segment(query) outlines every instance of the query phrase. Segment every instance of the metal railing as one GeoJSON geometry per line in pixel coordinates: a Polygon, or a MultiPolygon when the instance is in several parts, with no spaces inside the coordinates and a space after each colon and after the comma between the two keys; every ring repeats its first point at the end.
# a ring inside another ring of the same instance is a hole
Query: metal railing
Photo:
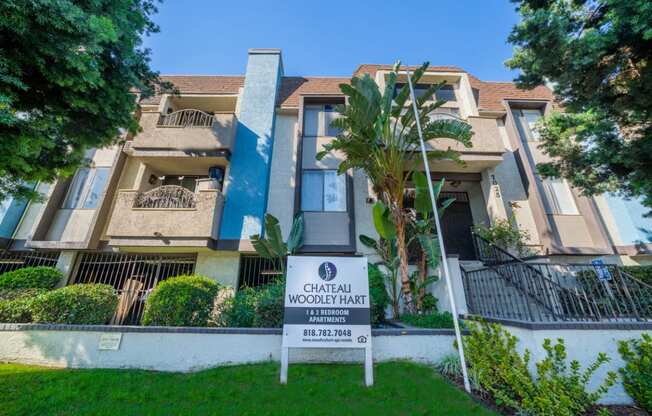
{"type": "Polygon", "coordinates": [[[564,321],[624,321],[652,319],[652,287],[632,277],[614,265],[605,266],[581,265],[526,262],[474,233],[474,240],[478,257],[485,263],[485,267],[469,271],[463,269],[463,277],[468,306],[471,314],[494,318],[523,320],[533,322],[564,321]]]}
{"type": "Polygon", "coordinates": [[[35,267],[40,266],[55,267],[57,263],[60,253],[58,252],[21,251],[0,251],[0,274],[27,267],[35,267]]]}
{"type": "Polygon", "coordinates": [[[188,208],[196,208],[196,203],[195,194],[189,190],[183,187],[175,185],[165,185],[153,189],[149,191],[140,193],[135,197],[133,208],[165,208],[169,209],[188,208]]]}
{"type": "Polygon", "coordinates": [[[116,325],[139,325],[143,315],[146,299],[158,283],[170,277],[194,273],[196,258],[195,254],[170,254],[164,255],[152,254],[106,253],[81,253],[69,284],[78,283],[94,283],[107,284],[114,287],[119,297],[119,301],[115,314],[110,323],[116,325]]]}
{"type": "Polygon", "coordinates": [[[171,113],[160,116],[157,126],[160,127],[212,127],[214,120],[214,116],[201,110],[191,109],[183,109],[171,113]]]}
{"type": "Polygon", "coordinates": [[[256,287],[271,283],[282,277],[281,266],[274,260],[265,258],[255,255],[244,255],[240,257],[240,261],[238,287],[256,287]]]}

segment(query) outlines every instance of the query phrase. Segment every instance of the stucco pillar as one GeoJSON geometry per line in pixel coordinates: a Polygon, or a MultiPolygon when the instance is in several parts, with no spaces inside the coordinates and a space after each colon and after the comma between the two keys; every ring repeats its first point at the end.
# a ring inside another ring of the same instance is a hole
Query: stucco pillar
{"type": "MultiPolygon", "coordinates": [[[[449,256],[447,260],[449,268],[451,284],[458,315],[467,313],[468,312],[466,300],[462,278],[462,274],[458,256],[449,256]]],[[[443,271],[440,266],[439,272],[440,280],[434,284],[432,293],[438,300],[438,311],[447,311],[452,313],[452,309],[450,303],[447,291],[445,278],[443,274],[443,271]]]]}
{"type": "Polygon", "coordinates": [[[505,220],[508,218],[500,186],[496,178],[496,175],[493,169],[487,169],[482,172],[481,188],[487,205],[487,212],[492,225],[497,219],[505,220]]]}
{"type": "Polygon", "coordinates": [[[195,274],[205,276],[223,285],[237,289],[239,270],[239,266],[240,256],[238,252],[228,251],[216,251],[214,252],[202,252],[198,253],[195,269],[195,274]]]}
{"type": "Polygon", "coordinates": [[[75,251],[62,251],[59,257],[55,266],[56,269],[62,272],[63,276],[59,283],[58,282],[57,287],[64,287],[68,282],[71,276],[75,263],[77,252],[75,251]]]}

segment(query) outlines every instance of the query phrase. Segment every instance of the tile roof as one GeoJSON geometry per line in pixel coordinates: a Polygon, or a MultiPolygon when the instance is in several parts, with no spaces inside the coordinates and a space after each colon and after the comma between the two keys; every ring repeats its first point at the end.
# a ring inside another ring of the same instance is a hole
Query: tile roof
{"type": "MultiPolygon", "coordinates": [[[[551,90],[543,85],[530,90],[518,89],[515,84],[510,82],[492,82],[482,81],[469,73],[469,79],[479,109],[489,111],[505,111],[503,101],[507,99],[527,99],[554,100],[551,90]]],[[[341,94],[339,84],[351,82],[349,77],[296,77],[282,77],[277,105],[283,108],[298,108],[300,96],[308,94],[341,94]]],[[[161,79],[172,83],[181,93],[228,94],[237,94],[244,83],[244,76],[161,75],[161,79]]],[[[391,70],[394,65],[376,64],[361,64],[352,75],[357,76],[367,73],[374,77],[379,70],[391,70]]],[[[463,69],[453,66],[431,66],[428,70],[439,72],[454,72],[465,73],[463,69]]],[[[160,100],[160,95],[155,95],[141,101],[142,104],[158,104],[160,100]]],[[[412,70],[417,67],[409,66],[412,70]]]]}
{"type": "Polygon", "coordinates": [[[310,94],[341,94],[339,84],[350,82],[350,78],[336,77],[283,77],[281,83],[277,104],[283,108],[296,108],[299,104],[299,99],[301,95],[310,94]]]}
{"type": "MultiPolygon", "coordinates": [[[[244,83],[245,76],[213,76],[191,75],[161,75],[160,80],[170,82],[182,93],[224,94],[237,94],[244,83]]],[[[161,96],[157,94],[141,101],[142,104],[158,104],[161,96]]]]}

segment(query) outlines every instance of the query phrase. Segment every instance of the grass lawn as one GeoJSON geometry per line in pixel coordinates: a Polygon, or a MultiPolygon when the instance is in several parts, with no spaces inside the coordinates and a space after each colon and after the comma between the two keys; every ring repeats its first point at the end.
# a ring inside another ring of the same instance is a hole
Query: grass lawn
{"type": "Polygon", "coordinates": [[[66,370],[11,364],[0,364],[0,415],[108,415],[115,416],[160,414],[167,415],[441,415],[490,415],[495,414],[478,404],[427,367],[407,362],[375,364],[375,386],[369,389],[363,385],[363,365],[290,365],[288,386],[278,384],[279,363],[268,363],[217,368],[196,373],[166,373],[136,370],[66,370]]]}

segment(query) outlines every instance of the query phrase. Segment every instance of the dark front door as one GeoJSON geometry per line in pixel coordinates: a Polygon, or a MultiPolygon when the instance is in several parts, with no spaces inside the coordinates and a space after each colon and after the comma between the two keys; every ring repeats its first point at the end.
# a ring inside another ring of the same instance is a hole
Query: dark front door
{"type": "Polygon", "coordinates": [[[441,224],[445,247],[447,255],[455,254],[459,256],[460,260],[475,260],[476,258],[471,233],[473,222],[468,196],[465,192],[456,192],[454,193],[442,193],[439,198],[446,199],[453,196],[456,200],[446,210],[442,218],[441,224]]]}

